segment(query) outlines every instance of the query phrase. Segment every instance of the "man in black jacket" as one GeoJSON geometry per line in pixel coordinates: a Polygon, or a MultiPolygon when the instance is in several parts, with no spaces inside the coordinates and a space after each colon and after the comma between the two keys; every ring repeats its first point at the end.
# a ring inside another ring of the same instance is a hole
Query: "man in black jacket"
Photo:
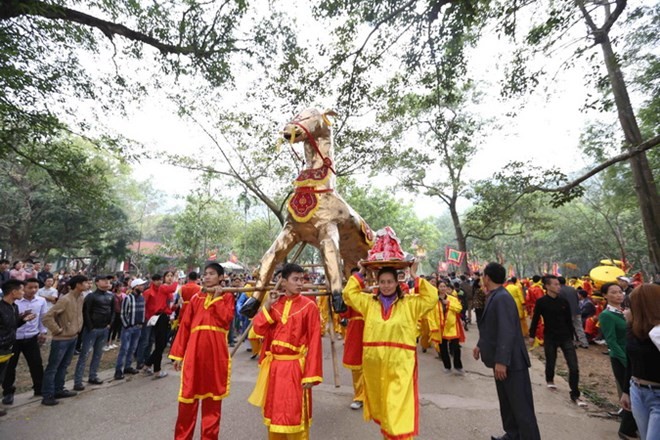
{"type": "Polygon", "coordinates": [[[83,308],[83,324],[82,347],[76,367],[74,379],[74,391],[84,391],[83,378],[88,353],[93,347],[93,353],[89,371],[88,384],[99,385],[104,382],[98,378],[97,373],[106,340],[109,327],[113,317],[113,294],[109,293],[111,276],[100,275],[95,278],[96,290],[85,297],[83,308]]]}
{"type": "MultiPolygon", "coordinates": [[[[16,329],[36,317],[33,313],[28,313],[19,314],[18,308],[14,301],[19,300],[23,297],[24,287],[25,282],[17,280],[8,280],[2,285],[3,293],[3,297],[0,301],[0,384],[3,380],[10,360],[13,354],[13,349],[16,339],[16,329]]],[[[0,408],[0,416],[6,415],[6,410],[0,408]]]]}
{"type": "Polygon", "coordinates": [[[535,413],[529,370],[531,365],[521,330],[517,307],[512,297],[502,285],[506,277],[506,270],[501,264],[490,262],[484,270],[483,287],[488,293],[482,316],[478,324],[480,336],[477,346],[473,351],[473,356],[478,361],[480,357],[487,367],[493,368],[500,407],[500,411],[503,427],[506,433],[503,437],[492,437],[493,440],[505,439],[540,440],[540,434],[535,413]]]}
{"type": "Polygon", "coordinates": [[[561,286],[558,278],[552,275],[548,275],[543,278],[543,283],[547,294],[536,301],[533,316],[529,331],[530,340],[533,344],[539,320],[542,316],[544,327],[544,351],[546,362],[545,374],[548,389],[556,390],[554,380],[557,352],[558,348],[562,350],[569,370],[570,399],[579,406],[588,406],[580,397],[578,360],[573,339],[575,333],[573,323],[571,307],[566,298],[560,296],[561,286]]]}

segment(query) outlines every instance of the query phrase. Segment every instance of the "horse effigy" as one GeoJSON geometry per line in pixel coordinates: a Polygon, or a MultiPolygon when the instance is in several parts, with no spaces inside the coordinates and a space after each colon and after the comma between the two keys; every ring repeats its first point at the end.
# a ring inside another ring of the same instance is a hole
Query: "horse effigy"
{"type": "MultiPolygon", "coordinates": [[[[286,221],[280,233],[263,257],[257,270],[257,289],[263,289],[268,286],[277,264],[283,261],[296,244],[303,242],[316,247],[320,252],[326,276],[333,298],[333,306],[337,312],[342,311],[343,303],[341,299],[344,277],[348,278],[351,268],[356,266],[359,261],[366,258],[373,240],[373,233],[367,224],[335,190],[336,176],[334,166],[334,149],[331,124],[329,116],[336,116],[332,110],[322,112],[316,109],[306,109],[288,122],[282,131],[282,136],[293,145],[302,142],[304,146],[304,159],[305,167],[293,183],[294,192],[287,202],[288,213],[286,221]]],[[[240,312],[252,317],[257,311],[263,294],[251,298],[240,312]]]]}

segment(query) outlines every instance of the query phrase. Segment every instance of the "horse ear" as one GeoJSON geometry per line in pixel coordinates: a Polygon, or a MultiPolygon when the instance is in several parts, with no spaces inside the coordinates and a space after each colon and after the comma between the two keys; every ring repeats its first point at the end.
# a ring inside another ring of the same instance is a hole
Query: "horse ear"
{"type": "Polygon", "coordinates": [[[328,117],[328,116],[332,116],[334,117],[338,116],[337,112],[331,109],[326,109],[321,115],[323,120],[328,127],[332,127],[332,122],[328,117]]]}

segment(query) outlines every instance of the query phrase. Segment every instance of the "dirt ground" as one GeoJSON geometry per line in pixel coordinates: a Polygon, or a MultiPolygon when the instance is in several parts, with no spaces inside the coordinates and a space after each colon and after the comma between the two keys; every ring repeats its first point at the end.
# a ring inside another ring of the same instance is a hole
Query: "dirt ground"
{"type": "MultiPolygon", "coordinates": [[[[27,363],[21,354],[17,367],[16,376],[16,394],[28,391],[32,389],[32,382],[27,363]]],[[[119,348],[103,353],[99,369],[99,371],[103,371],[107,369],[113,369],[115,365],[119,348]]],[[[44,369],[46,368],[50,347],[50,340],[41,347],[42,358],[44,369]]],[[[79,357],[75,354],[67,371],[67,375],[66,380],[73,379],[76,364],[79,357]]],[[[91,363],[91,353],[87,359],[87,365],[84,378],[86,382],[90,361],[91,363]]]]}
{"type": "MultiPolygon", "coordinates": [[[[616,385],[610,362],[610,358],[607,352],[607,346],[603,346],[591,344],[589,349],[577,348],[578,361],[580,373],[580,388],[584,396],[594,404],[605,411],[614,411],[618,410],[618,398],[616,385]]],[[[558,350],[557,361],[557,373],[568,381],[568,370],[566,364],[560,349],[558,350]]],[[[532,351],[538,358],[544,361],[543,347],[537,347],[532,351]]]]}

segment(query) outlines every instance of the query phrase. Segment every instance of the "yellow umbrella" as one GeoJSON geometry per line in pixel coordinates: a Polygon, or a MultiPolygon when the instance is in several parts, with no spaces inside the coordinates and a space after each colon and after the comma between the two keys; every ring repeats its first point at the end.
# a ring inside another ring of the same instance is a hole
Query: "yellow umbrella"
{"type": "Polygon", "coordinates": [[[625,272],[621,269],[617,267],[613,266],[598,266],[590,271],[590,278],[595,282],[597,289],[601,286],[606,283],[613,282],[617,282],[617,277],[621,276],[625,276],[625,272]]]}
{"type": "Polygon", "coordinates": [[[600,264],[602,265],[609,266],[616,266],[620,268],[622,268],[624,263],[620,260],[608,259],[603,259],[605,260],[600,260],[600,264]]]}

